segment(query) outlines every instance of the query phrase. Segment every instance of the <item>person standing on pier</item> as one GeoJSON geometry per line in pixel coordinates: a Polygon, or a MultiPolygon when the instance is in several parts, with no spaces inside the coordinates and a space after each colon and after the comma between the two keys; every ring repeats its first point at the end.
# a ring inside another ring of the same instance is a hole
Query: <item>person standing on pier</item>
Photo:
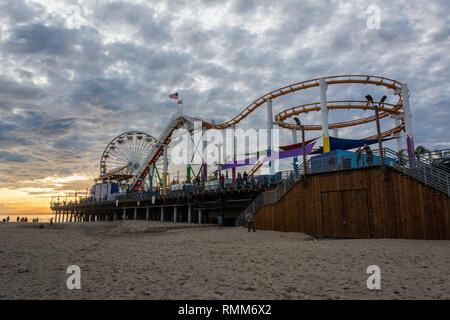
{"type": "Polygon", "coordinates": [[[222,216],[218,216],[218,229],[223,229],[223,218],[222,216]]]}
{"type": "Polygon", "coordinates": [[[240,172],[239,171],[236,179],[236,183],[238,187],[241,187],[242,183],[242,176],[240,172]]]}
{"type": "Polygon", "coordinates": [[[370,147],[366,144],[364,144],[364,151],[366,152],[367,156],[367,163],[369,166],[373,165],[373,153],[370,147]]]}
{"type": "Polygon", "coordinates": [[[356,159],[357,167],[360,167],[360,163],[361,161],[361,166],[363,166],[364,165],[362,161],[362,150],[360,146],[359,146],[356,151],[355,154],[356,152],[356,159]]]}
{"type": "Polygon", "coordinates": [[[224,189],[224,186],[225,178],[223,174],[221,174],[219,178],[220,185],[220,189],[224,189]]]}
{"type": "Polygon", "coordinates": [[[248,179],[248,175],[246,171],[244,171],[243,175],[243,179],[244,187],[247,187],[248,179]]]}

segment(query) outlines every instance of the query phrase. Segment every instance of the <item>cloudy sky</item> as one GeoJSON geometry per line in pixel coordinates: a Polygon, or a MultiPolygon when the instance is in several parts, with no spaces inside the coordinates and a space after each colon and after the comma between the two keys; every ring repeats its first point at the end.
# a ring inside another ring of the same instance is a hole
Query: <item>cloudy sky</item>
{"type": "MultiPolygon", "coordinates": [[[[68,190],[85,189],[97,174],[102,151],[111,138],[124,131],[141,129],[157,137],[176,107],[173,100],[168,99],[168,94],[178,90],[184,101],[184,112],[204,119],[219,122],[229,120],[255,99],[267,92],[292,83],[323,76],[346,74],[366,74],[382,76],[407,83],[410,89],[415,142],[430,148],[450,148],[449,112],[450,44],[450,9],[448,0],[436,1],[270,1],[266,0],[204,1],[197,0],[145,1],[104,1],[0,0],[0,214],[33,213],[47,213],[49,196],[68,190]],[[380,8],[380,29],[367,28],[367,21],[372,12],[366,11],[371,4],[380,8]]],[[[389,92],[361,85],[328,89],[328,99],[362,99],[369,92],[377,97],[389,92]]],[[[318,89],[288,95],[274,101],[274,113],[299,104],[319,101],[318,89]]],[[[340,137],[359,138],[376,133],[372,124],[365,127],[342,130],[340,137]]],[[[241,126],[258,127],[265,121],[265,110],[260,109],[244,121],[241,126]]],[[[349,120],[365,113],[330,112],[330,122],[349,120]]],[[[306,123],[319,123],[319,116],[311,114],[304,118],[306,123]]],[[[392,127],[392,121],[386,120],[381,125],[387,129],[392,127]]],[[[288,141],[291,135],[284,131],[282,141],[288,141]]],[[[389,101],[396,101],[390,94],[389,101]]]]}

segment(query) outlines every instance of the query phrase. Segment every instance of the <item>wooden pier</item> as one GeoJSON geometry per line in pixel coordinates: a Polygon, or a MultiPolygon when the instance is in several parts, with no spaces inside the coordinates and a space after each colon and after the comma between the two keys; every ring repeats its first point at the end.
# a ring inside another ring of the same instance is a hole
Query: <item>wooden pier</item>
{"type": "Polygon", "coordinates": [[[218,215],[222,216],[225,225],[233,225],[237,216],[264,190],[261,186],[237,187],[214,190],[196,190],[163,195],[141,197],[123,196],[116,200],[110,201],[93,201],[89,198],[74,202],[51,203],[51,209],[55,217],[54,221],[58,223],[67,222],[97,221],[138,220],[151,220],[196,223],[216,223],[218,215]]]}
{"type": "Polygon", "coordinates": [[[291,232],[303,232],[318,237],[351,238],[397,238],[420,239],[450,239],[450,200],[449,196],[399,172],[390,167],[386,168],[387,176],[384,175],[379,166],[308,175],[308,185],[299,182],[276,204],[263,206],[255,214],[254,218],[257,229],[291,232]]]}

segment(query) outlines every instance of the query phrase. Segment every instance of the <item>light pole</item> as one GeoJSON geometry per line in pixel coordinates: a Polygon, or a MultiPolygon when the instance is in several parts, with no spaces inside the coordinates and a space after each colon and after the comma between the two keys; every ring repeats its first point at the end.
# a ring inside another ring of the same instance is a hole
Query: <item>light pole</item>
{"type": "Polygon", "coordinates": [[[383,96],[378,104],[374,103],[373,99],[371,95],[366,95],[366,99],[373,105],[375,112],[377,131],[377,135],[380,153],[380,158],[382,167],[384,167],[384,158],[383,151],[381,134],[379,118],[379,106],[385,101],[387,97],[385,95],[383,96]]]}
{"type": "Polygon", "coordinates": [[[217,147],[218,151],[218,163],[219,175],[219,179],[221,175],[222,162],[221,153],[221,146],[224,144],[222,143],[218,143],[214,145],[217,147]]]}
{"type": "Polygon", "coordinates": [[[305,138],[304,127],[301,123],[299,119],[296,117],[294,117],[294,119],[296,123],[300,128],[302,133],[302,149],[303,161],[304,173],[306,176],[307,172],[306,153],[305,150],[305,138]]]}

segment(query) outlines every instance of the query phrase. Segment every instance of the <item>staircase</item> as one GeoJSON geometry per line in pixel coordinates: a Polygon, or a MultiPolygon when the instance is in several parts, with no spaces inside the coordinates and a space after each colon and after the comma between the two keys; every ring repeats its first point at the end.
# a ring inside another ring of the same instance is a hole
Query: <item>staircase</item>
{"type": "MultiPolygon", "coordinates": [[[[441,192],[450,197],[450,172],[434,166],[424,161],[419,157],[412,157],[400,154],[388,148],[384,148],[383,153],[385,164],[427,186],[441,192]]],[[[245,223],[247,213],[256,213],[263,205],[273,205],[279,202],[304,176],[304,168],[303,164],[295,171],[291,171],[285,179],[281,180],[275,190],[266,191],[261,193],[244,211],[236,220],[236,226],[240,226],[245,223]]],[[[335,157],[326,157],[318,159],[309,159],[306,163],[308,174],[312,174],[351,169],[353,164],[357,162],[356,153],[342,156],[339,162],[335,157]]],[[[379,150],[373,150],[374,158],[372,163],[367,163],[367,157],[365,160],[364,167],[377,166],[381,165],[379,150]]]]}

